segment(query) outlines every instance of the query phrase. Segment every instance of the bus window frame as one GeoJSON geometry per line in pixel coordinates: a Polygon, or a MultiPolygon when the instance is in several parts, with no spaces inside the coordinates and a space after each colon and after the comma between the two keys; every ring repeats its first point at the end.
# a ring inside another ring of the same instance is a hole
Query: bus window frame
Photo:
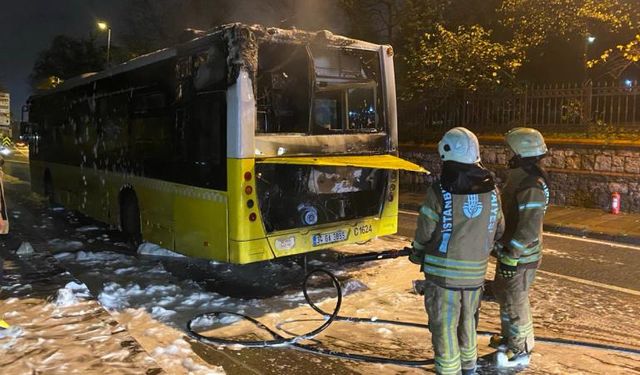
{"type": "MultiPolygon", "coordinates": [[[[380,49],[348,48],[337,46],[325,45],[320,48],[340,52],[354,51],[358,53],[369,53],[376,56],[377,66],[375,79],[343,79],[341,83],[339,78],[329,85],[322,85],[317,83],[318,76],[316,70],[312,49],[310,45],[302,45],[294,43],[283,43],[267,42],[264,44],[281,45],[286,45],[305,49],[308,59],[309,81],[308,125],[305,132],[268,132],[260,131],[258,127],[260,121],[256,121],[255,138],[276,138],[282,136],[304,136],[305,138],[330,135],[343,136],[348,134],[357,135],[369,135],[376,134],[387,136],[391,134],[390,129],[392,125],[388,119],[387,109],[386,86],[383,57],[380,49]],[[363,87],[370,87],[374,89],[375,111],[377,127],[372,131],[363,131],[363,129],[349,129],[348,97],[350,89],[363,87]],[[316,126],[314,116],[315,97],[318,92],[331,91],[334,90],[343,90],[341,103],[342,108],[340,116],[341,128],[322,131],[315,130],[316,126]]],[[[258,107],[258,116],[268,116],[258,107]]],[[[260,51],[257,56],[260,60],[260,51]]]]}

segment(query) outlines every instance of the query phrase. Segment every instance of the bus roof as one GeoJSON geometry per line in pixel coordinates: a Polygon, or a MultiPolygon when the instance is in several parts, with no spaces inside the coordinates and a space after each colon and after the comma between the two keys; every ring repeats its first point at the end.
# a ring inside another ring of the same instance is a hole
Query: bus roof
{"type": "Polygon", "coordinates": [[[367,42],[336,35],[326,30],[312,32],[295,29],[283,29],[258,25],[248,25],[240,23],[232,23],[219,26],[209,31],[193,30],[194,38],[177,46],[166,48],[146,54],[137,57],[99,72],[89,72],[69,79],[54,88],[35,91],[37,92],[32,97],[46,95],[67,90],[132,70],[177,56],[179,51],[184,49],[188,50],[205,43],[214,38],[223,36],[228,31],[239,28],[251,31],[259,40],[279,43],[307,43],[317,40],[323,40],[327,45],[341,47],[366,50],[378,50],[383,46],[367,42]]]}

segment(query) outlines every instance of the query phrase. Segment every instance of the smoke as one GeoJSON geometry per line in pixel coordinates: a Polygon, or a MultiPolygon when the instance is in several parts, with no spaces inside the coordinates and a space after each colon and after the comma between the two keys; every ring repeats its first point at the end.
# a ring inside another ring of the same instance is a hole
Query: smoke
{"type": "Polygon", "coordinates": [[[317,1],[313,0],[193,0],[130,0],[125,10],[125,42],[131,50],[140,53],[174,44],[182,31],[188,28],[206,30],[222,24],[237,22],[284,28],[295,28],[314,31],[315,30],[327,29],[337,33],[343,33],[346,29],[346,18],[338,4],[338,0],[317,1]]]}
{"type": "Polygon", "coordinates": [[[182,3],[186,4],[189,23],[189,27],[209,28],[223,23],[240,22],[248,24],[258,24],[269,26],[287,28],[293,27],[310,30],[329,29],[340,33],[344,28],[344,16],[338,5],[338,0],[327,0],[323,1],[311,0],[234,0],[221,1],[203,0],[191,0],[182,3]]]}

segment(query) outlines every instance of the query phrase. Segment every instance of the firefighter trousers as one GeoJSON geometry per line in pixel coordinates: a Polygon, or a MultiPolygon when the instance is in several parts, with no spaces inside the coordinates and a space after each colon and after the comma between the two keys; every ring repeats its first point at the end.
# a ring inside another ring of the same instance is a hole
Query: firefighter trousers
{"type": "Polygon", "coordinates": [[[529,298],[529,291],[534,281],[536,273],[536,268],[530,268],[518,267],[516,274],[512,279],[505,279],[497,271],[494,284],[494,290],[496,299],[500,305],[501,329],[501,333],[509,349],[514,353],[527,352],[532,352],[534,345],[534,334],[532,317],[529,298]]]}
{"type": "Polygon", "coordinates": [[[476,368],[477,354],[476,313],[478,309],[482,293],[482,288],[467,290],[447,289],[427,280],[425,287],[425,305],[429,320],[429,329],[432,335],[432,343],[435,356],[435,369],[437,374],[450,375],[460,374],[463,369],[469,370],[476,368]]]}

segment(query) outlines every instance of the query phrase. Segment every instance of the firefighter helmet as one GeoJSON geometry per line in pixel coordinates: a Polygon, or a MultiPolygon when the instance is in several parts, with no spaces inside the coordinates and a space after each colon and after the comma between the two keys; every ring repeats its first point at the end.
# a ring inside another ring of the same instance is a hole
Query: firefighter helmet
{"type": "Polygon", "coordinates": [[[438,150],[442,161],[454,161],[466,164],[474,164],[480,162],[480,158],[479,143],[477,138],[474,133],[463,127],[456,127],[446,132],[438,145],[438,150]]]}
{"type": "Polygon", "coordinates": [[[546,154],[548,150],[542,135],[538,130],[531,128],[518,127],[511,130],[505,135],[505,141],[514,153],[522,158],[542,156],[546,154]]]}

